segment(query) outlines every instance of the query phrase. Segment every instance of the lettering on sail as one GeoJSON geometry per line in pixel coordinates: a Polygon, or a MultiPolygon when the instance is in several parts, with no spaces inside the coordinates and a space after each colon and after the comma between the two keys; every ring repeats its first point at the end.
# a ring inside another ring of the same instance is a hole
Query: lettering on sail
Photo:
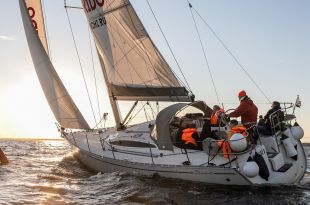
{"type": "Polygon", "coordinates": [[[106,25],[107,22],[106,21],[105,17],[99,17],[99,18],[91,22],[90,21],[90,26],[93,30],[94,29],[98,28],[104,25],[106,25]]]}
{"type": "Polygon", "coordinates": [[[104,6],[105,2],[105,0],[83,0],[83,4],[84,10],[88,13],[92,11],[96,10],[97,6],[102,7],[104,6]]]}
{"type": "MultiPolygon", "coordinates": [[[[82,1],[83,7],[86,13],[89,13],[97,9],[97,7],[103,7],[105,3],[105,0],[84,0],[82,1]]],[[[98,28],[107,24],[106,19],[105,17],[100,15],[90,22],[90,26],[93,30],[94,29],[98,28]]]]}
{"type": "Polygon", "coordinates": [[[36,13],[34,8],[32,7],[28,7],[28,11],[30,16],[32,20],[33,25],[37,33],[39,32],[38,29],[38,25],[36,20],[35,19],[35,15],[36,13]]]}

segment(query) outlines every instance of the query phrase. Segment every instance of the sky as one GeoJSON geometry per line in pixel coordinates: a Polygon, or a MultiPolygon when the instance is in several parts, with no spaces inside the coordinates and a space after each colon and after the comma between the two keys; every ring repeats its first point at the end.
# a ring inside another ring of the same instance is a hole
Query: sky
{"type": "MultiPolygon", "coordinates": [[[[310,54],[310,1],[306,0],[293,1],[289,0],[216,0],[190,0],[194,7],[208,23],[256,82],[271,101],[276,100],[283,102],[295,102],[296,96],[300,95],[302,107],[296,110],[297,119],[299,123],[305,130],[304,142],[310,142],[310,95],[308,90],[310,86],[310,54]]],[[[44,137],[51,138],[59,136],[55,124],[55,120],[42,91],[33,66],[25,35],[19,10],[18,1],[3,1],[0,12],[0,137],[44,137]]],[[[188,5],[186,0],[149,0],[152,7],[178,62],[198,100],[204,100],[211,106],[218,103],[203,55],[188,5]]],[[[59,75],[79,108],[89,123],[94,124],[74,46],[62,0],[44,0],[44,4],[52,61],[59,75]]],[[[259,108],[259,114],[264,115],[271,106],[268,101],[221,45],[207,27],[196,15],[196,20],[220,100],[224,105],[226,110],[238,106],[237,92],[244,89],[259,108]]],[[[69,10],[69,13],[83,66],[93,101],[95,101],[95,90],[92,75],[89,34],[85,17],[82,10],[69,10]]],[[[133,5],[154,42],[175,72],[180,76],[180,72],[156,23],[145,0],[131,0],[133,5]]],[[[112,115],[98,61],[96,58],[95,68],[99,90],[100,113],[107,112],[112,115]]],[[[79,5],[80,1],[70,0],[69,5],[79,5]]],[[[111,124],[113,120],[109,117],[111,124]]]]}

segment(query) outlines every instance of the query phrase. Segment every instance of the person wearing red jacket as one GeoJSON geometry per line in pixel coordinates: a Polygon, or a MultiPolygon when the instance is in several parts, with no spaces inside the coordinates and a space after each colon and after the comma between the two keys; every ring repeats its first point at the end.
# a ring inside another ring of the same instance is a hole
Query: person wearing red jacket
{"type": "Polygon", "coordinates": [[[238,96],[240,103],[240,104],[235,110],[229,114],[229,117],[241,117],[241,122],[244,126],[248,128],[255,124],[256,124],[257,120],[258,109],[257,107],[250,98],[249,98],[244,90],[243,90],[239,92],[238,96]]]}

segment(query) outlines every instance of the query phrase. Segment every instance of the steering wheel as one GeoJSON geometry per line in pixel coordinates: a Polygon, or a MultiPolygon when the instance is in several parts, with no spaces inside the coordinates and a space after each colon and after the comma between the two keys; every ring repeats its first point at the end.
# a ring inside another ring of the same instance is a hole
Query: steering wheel
{"type": "Polygon", "coordinates": [[[229,114],[227,113],[230,112],[237,110],[235,109],[229,109],[225,111],[225,114],[229,114]]]}
{"type": "Polygon", "coordinates": [[[236,109],[229,109],[227,110],[223,113],[221,114],[220,119],[220,124],[228,125],[229,121],[230,123],[230,118],[228,112],[234,111],[236,109]]]}
{"type": "Polygon", "coordinates": [[[220,125],[221,124],[227,125],[230,121],[230,118],[227,114],[226,112],[225,112],[221,114],[219,118],[220,125]]]}

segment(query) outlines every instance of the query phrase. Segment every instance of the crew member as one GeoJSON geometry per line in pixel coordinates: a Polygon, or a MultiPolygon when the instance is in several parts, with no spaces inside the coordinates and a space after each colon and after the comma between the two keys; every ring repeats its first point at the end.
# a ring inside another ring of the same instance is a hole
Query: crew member
{"type": "Polygon", "coordinates": [[[223,111],[225,110],[219,107],[221,106],[215,105],[214,104],[213,109],[210,120],[211,124],[211,126],[220,126],[221,118],[225,111],[223,111]]]}
{"type": "Polygon", "coordinates": [[[184,129],[182,132],[182,140],[184,147],[184,148],[191,149],[199,149],[199,145],[197,141],[198,136],[197,129],[193,127],[191,127],[184,129]]]}
{"type": "Polygon", "coordinates": [[[247,136],[246,129],[247,129],[244,125],[240,124],[239,125],[237,120],[231,120],[229,124],[230,128],[232,128],[228,131],[227,138],[229,141],[230,139],[233,135],[233,134],[238,133],[242,134],[245,138],[247,136]]]}
{"type": "Polygon", "coordinates": [[[263,134],[267,135],[271,135],[273,130],[271,129],[274,129],[274,131],[280,130],[281,126],[280,121],[281,123],[284,119],[284,113],[281,109],[280,103],[277,101],[273,101],[272,104],[271,108],[266,114],[263,119],[260,120],[258,124],[258,131],[263,134]],[[271,120],[270,116],[273,115],[272,119],[271,120]],[[273,119],[273,123],[272,121],[273,119]]]}
{"type": "Polygon", "coordinates": [[[252,125],[256,124],[257,118],[258,109],[257,107],[250,98],[249,98],[244,90],[243,90],[239,92],[238,96],[240,103],[240,104],[235,110],[229,114],[229,117],[241,117],[241,123],[247,128],[251,127],[252,125]]]}

